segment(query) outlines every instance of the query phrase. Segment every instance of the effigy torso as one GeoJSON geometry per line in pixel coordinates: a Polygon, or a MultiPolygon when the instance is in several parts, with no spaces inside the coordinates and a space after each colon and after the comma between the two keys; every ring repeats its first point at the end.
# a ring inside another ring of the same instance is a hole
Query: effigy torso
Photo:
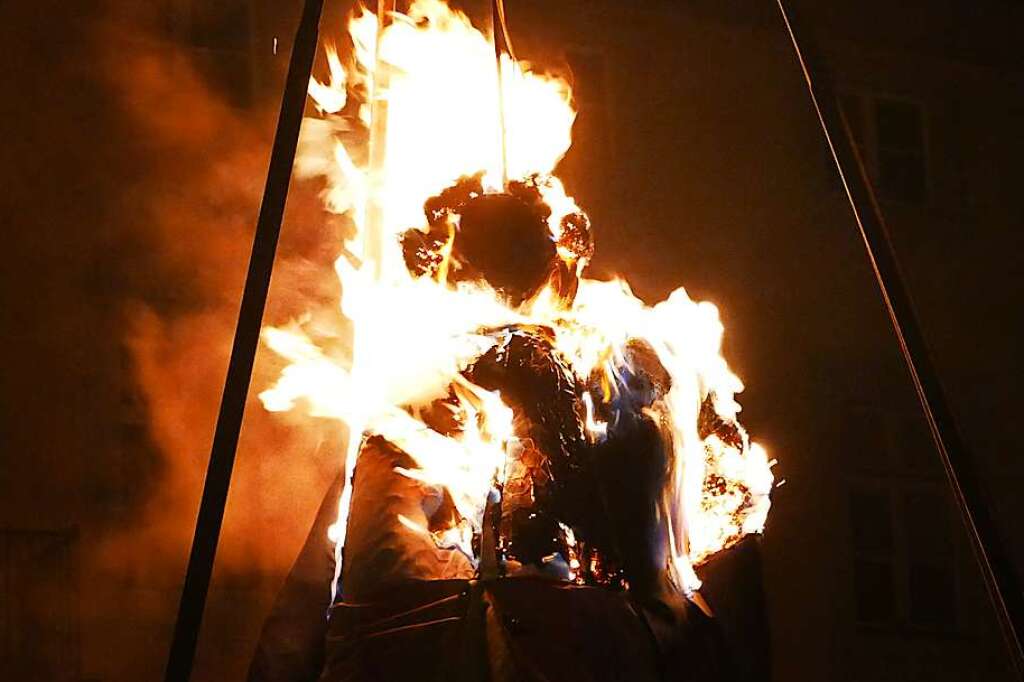
{"type": "MultiPolygon", "coordinates": [[[[540,177],[510,182],[504,193],[484,192],[479,175],[463,178],[425,203],[426,229],[410,229],[401,237],[403,264],[415,281],[471,306],[481,297],[502,309],[495,322],[451,326],[422,361],[398,364],[414,376],[443,356],[444,379],[404,400],[380,406],[358,428],[361,436],[335,528],[339,550],[322,651],[302,658],[304,666],[320,660],[321,682],[417,679],[604,681],[608,680],[729,679],[720,629],[695,593],[697,563],[756,529],[767,510],[767,464],[754,457],[730,396],[739,384],[717,354],[714,320],[681,292],[651,310],[620,285],[579,279],[594,246],[583,213],[563,215],[555,239],[540,177]]],[[[284,659],[259,649],[254,670],[284,659]]],[[[418,328],[402,344],[414,353],[418,328]]],[[[406,377],[383,366],[385,377],[406,377]]]]}
{"type": "MultiPolygon", "coordinates": [[[[655,358],[639,344],[632,347],[631,372],[618,372],[619,381],[630,382],[631,405],[618,404],[618,417],[601,443],[587,438],[584,392],[595,387],[575,376],[553,346],[550,329],[526,326],[491,330],[497,342],[465,371],[467,379],[487,390],[498,391],[515,414],[516,447],[508,453],[499,500],[493,506],[493,534],[483,533],[473,541],[477,556],[493,553],[497,575],[481,576],[481,561],[455,547],[444,547],[433,534],[409,532],[410,525],[435,531],[451,521],[454,511],[443,490],[397,473],[416,464],[405,453],[378,435],[365,440],[355,472],[343,571],[331,611],[323,682],[393,679],[452,679],[453,674],[493,680],[654,680],[691,646],[718,647],[717,633],[709,618],[689,602],[664,574],[667,540],[658,511],[670,453],[658,422],[657,403],[668,386],[655,358]]],[[[443,432],[458,428],[450,399],[441,399],[419,415],[430,427],[443,432]]],[[[694,679],[702,679],[699,665],[690,665],[694,679]]],[[[719,658],[705,653],[703,666],[719,658]]]]}

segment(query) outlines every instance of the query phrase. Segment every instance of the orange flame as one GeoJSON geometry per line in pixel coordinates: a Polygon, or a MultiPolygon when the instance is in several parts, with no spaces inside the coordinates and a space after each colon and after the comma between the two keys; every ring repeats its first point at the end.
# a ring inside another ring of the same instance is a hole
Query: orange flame
{"type": "MultiPolygon", "coordinates": [[[[540,193],[553,210],[549,225],[557,238],[563,216],[580,210],[551,172],[570,146],[575,111],[567,82],[535,72],[526,64],[503,58],[500,98],[492,43],[461,14],[439,0],[415,0],[407,15],[395,14],[377,41],[377,17],[363,9],[349,21],[356,63],[346,74],[335,50],[328,49],[329,82],[311,80],[309,92],[321,115],[305,123],[296,168],[300,176],[326,178],[326,209],[350,217],[355,229],[335,267],[343,286],[342,311],[353,322],[354,338],[347,359],[332,357],[316,342],[326,333],[305,322],[264,330],[264,343],[289,362],[276,384],[259,395],[268,411],[302,408],[312,415],[343,420],[354,434],[380,434],[409,454],[418,467],[401,473],[448,489],[464,523],[433,537],[440,546],[457,546],[470,555],[470,531],[479,530],[486,500],[513,443],[512,412],[497,395],[472,385],[459,374],[494,343],[478,330],[516,323],[544,324],[555,330],[556,344],[580,378],[602,369],[608,377],[601,396],[584,395],[589,437],[601,440],[609,426],[595,417],[594,401],[611,399],[615,368],[625,362],[623,350],[631,339],[645,339],[672,378],[664,409],[672,432],[673,469],[665,496],[670,513],[672,574],[689,591],[700,585],[692,567],[745,534],[763,529],[773,480],[765,450],[744,440],[740,446],[697,433],[701,404],[711,398],[717,415],[733,421],[740,408],[733,398],[743,387],[720,354],[723,328],[714,305],[693,302],[682,288],[651,308],[634,296],[625,282],[581,280],[575,301],[567,309],[549,290],[513,310],[483,282],[448,284],[444,278],[415,277],[406,269],[397,237],[409,227],[426,228],[422,204],[463,176],[483,172],[485,192],[499,190],[502,176],[501,119],[506,127],[508,178],[541,177],[540,193]],[[437,433],[415,417],[415,408],[445,394],[454,385],[467,428],[453,437],[437,433]],[[372,93],[386,104],[385,161],[371,173],[365,133],[373,110],[368,102],[353,103],[351,93],[372,93]],[[705,485],[712,472],[725,488],[710,495],[705,485]],[[371,228],[380,230],[381,253],[370,250],[371,228]],[[370,204],[382,211],[376,226],[367,217],[370,204]],[[386,73],[386,87],[374,88],[374,74],[386,73]]],[[[351,488],[344,491],[331,538],[343,545],[351,488]]],[[[361,439],[352,437],[345,465],[351,476],[361,439]]],[[[429,532],[407,519],[400,520],[414,532],[429,532]]],[[[572,262],[579,273],[587,264],[572,262]]]]}

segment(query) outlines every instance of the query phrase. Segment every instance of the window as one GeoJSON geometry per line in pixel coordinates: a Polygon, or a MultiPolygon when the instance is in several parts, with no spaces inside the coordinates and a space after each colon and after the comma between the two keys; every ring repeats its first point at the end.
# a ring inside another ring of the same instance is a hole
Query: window
{"type": "Polygon", "coordinates": [[[841,424],[843,441],[849,449],[851,455],[846,461],[846,467],[851,474],[888,476],[894,475],[915,477],[924,480],[941,477],[943,472],[924,419],[915,406],[879,408],[875,403],[868,401],[847,400],[842,407],[843,418],[841,424]]]}
{"type": "Polygon", "coordinates": [[[918,105],[905,101],[879,98],[874,101],[877,165],[877,181],[883,197],[905,202],[918,204],[924,202],[926,180],[924,142],[922,113],[918,105]]]}
{"type": "Polygon", "coordinates": [[[227,3],[194,3],[191,8],[189,27],[189,37],[191,43],[199,47],[245,52],[250,48],[251,20],[249,3],[242,0],[233,0],[227,3]]]}
{"type": "Polygon", "coordinates": [[[950,536],[950,521],[945,499],[936,491],[911,491],[904,495],[904,515],[907,525],[907,565],[909,592],[908,619],[911,624],[932,629],[950,629],[955,623],[956,584],[954,568],[953,549],[950,536]]]}
{"type": "Polygon", "coordinates": [[[160,23],[168,38],[177,42],[194,47],[224,50],[248,51],[252,27],[252,3],[248,0],[227,0],[223,2],[211,3],[200,0],[162,0],[159,5],[159,16],[160,23]]]}
{"type": "MultiPolygon", "coordinates": [[[[839,107],[847,121],[863,161],[881,199],[916,205],[923,204],[927,198],[928,180],[924,110],[920,104],[907,100],[882,96],[854,93],[841,93],[837,97],[839,107]]],[[[838,187],[834,162],[829,154],[827,158],[827,171],[838,187]]]]}
{"type": "Polygon", "coordinates": [[[885,561],[878,561],[867,559],[856,559],[855,566],[856,612],[858,622],[875,624],[888,623],[894,619],[893,601],[894,597],[892,563],[885,561]]]}
{"type": "Polygon", "coordinates": [[[850,523],[853,563],[853,593],[857,623],[871,626],[897,627],[926,632],[949,632],[957,626],[958,585],[951,520],[944,492],[936,487],[922,487],[904,480],[857,483],[849,496],[850,523]]]}
{"type": "Polygon", "coordinates": [[[202,2],[198,0],[163,0],[162,22],[170,40],[190,50],[190,58],[204,78],[209,81],[216,91],[225,95],[232,106],[245,107],[252,105],[255,93],[253,44],[254,18],[252,3],[247,0],[230,0],[218,3],[202,2]]]}
{"type": "Polygon", "coordinates": [[[892,514],[888,492],[883,490],[861,490],[850,493],[850,521],[854,554],[854,586],[856,602],[857,621],[864,623],[890,623],[895,615],[893,607],[894,593],[894,568],[892,514]]]}

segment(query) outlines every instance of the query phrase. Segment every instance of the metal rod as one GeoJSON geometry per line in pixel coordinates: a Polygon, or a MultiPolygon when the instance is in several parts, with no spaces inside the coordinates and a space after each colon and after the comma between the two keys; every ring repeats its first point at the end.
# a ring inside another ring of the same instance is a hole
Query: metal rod
{"type": "Polygon", "coordinates": [[[501,173],[502,187],[507,190],[509,181],[508,164],[508,149],[507,132],[505,116],[505,91],[501,57],[503,53],[507,53],[511,59],[511,49],[506,30],[502,0],[492,0],[492,39],[495,57],[497,90],[498,121],[499,131],[501,173]]]}
{"type": "Polygon", "coordinates": [[[371,117],[369,135],[369,190],[367,198],[363,258],[369,265],[374,279],[379,279],[382,274],[384,219],[383,193],[386,189],[386,172],[388,111],[387,93],[390,79],[390,67],[382,58],[383,37],[396,8],[396,0],[377,0],[377,29],[375,41],[374,64],[370,97],[371,117]]]}
{"type": "Polygon", "coordinates": [[[309,79],[315,52],[323,0],[306,0],[294,42],[274,141],[230,358],[190,555],[165,673],[166,682],[187,682],[191,675],[204,609],[212,574],[244,411],[288,190],[309,79]]]}
{"type": "Polygon", "coordinates": [[[807,53],[798,39],[793,17],[782,0],[776,1],[802,73],[817,117],[840,177],[897,340],[938,454],[941,460],[1019,679],[1024,680],[1024,652],[1020,637],[1024,629],[1024,599],[1016,573],[990,514],[972,458],[961,436],[932,362],[908,292],[902,278],[881,209],[845,116],[828,84],[819,60],[809,67],[807,53]]]}

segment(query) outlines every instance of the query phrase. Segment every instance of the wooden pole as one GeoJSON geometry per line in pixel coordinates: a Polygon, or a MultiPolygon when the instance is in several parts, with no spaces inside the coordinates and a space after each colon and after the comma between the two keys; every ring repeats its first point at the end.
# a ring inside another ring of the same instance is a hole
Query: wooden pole
{"type": "Polygon", "coordinates": [[[308,84],[315,52],[323,0],[306,0],[294,42],[275,136],[232,348],[190,555],[165,673],[165,682],[187,682],[191,676],[200,627],[212,574],[244,411],[292,170],[308,84]]]}

